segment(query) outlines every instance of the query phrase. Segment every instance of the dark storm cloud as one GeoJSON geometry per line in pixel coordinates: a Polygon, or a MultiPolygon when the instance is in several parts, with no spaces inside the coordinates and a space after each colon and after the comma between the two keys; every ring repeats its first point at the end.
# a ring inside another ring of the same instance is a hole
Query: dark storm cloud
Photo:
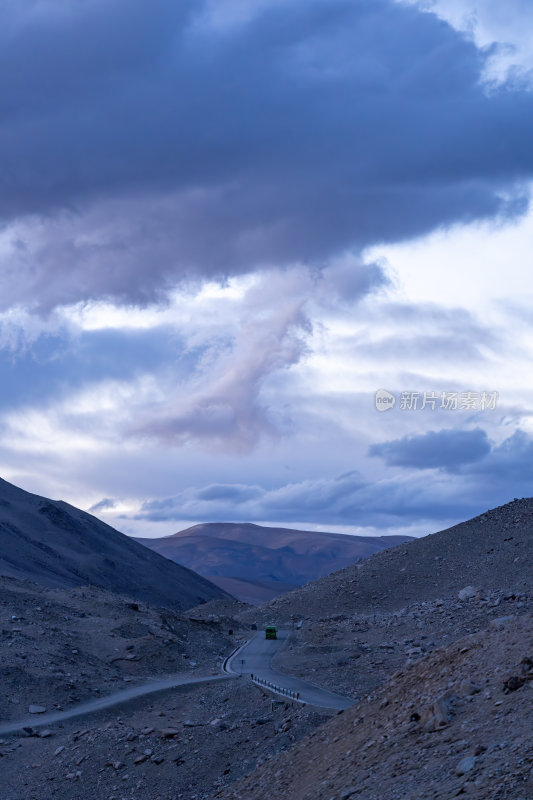
{"type": "Polygon", "coordinates": [[[489,476],[491,488],[495,485],[506,486],[511,492],[513,485],[520,486],[523,492],[533,493],[533,438],[520,428],[498,445],[492,445],[485,431],[479,427],[471,430],[445,429],[371,445],[368,450],[368,455],[382,457],[388,466],[397,466],[422,470],[440,468],[449,472],[474,477],[484,484],[489,476]]]}
{"type": "Polygon", "coordinates": [[[471,430],[444,429],[439,431],[429,431],[421,435],[407,436],[400,439],[371,445],[368,451],[368,455],[382,457],[388,465],[418,468],[418,469],[441,468],[454,473],[461,465],[479,461],[489,453],[491,448],[486,432],[479,428],[471,430]]]}
{"type": "Polygon", "coordinates": [[[82,3],[7,3],[0,33],[0,163],[2,174],[0,213],[5,222],[20,220],[10,231],[11,251],[4,262],[0,293],[4,307],[19,302],[48,306],[104,295],[144,303],[183,277],[229,274],[264,264],[303,260],[316,264],[346,249],[411,237],[450,223],[524,211],[527,202],[520,187],[533,171],[530,137],[533,121],[533,97],[528,91],[506,87],[487,95],[479,83],[486,57],[469,41],[434,16],[388,0],[282,2],[260,12],[247,23],[215,28],[202,19],[203,3],[168,0],[86,0],[82,3]]]}

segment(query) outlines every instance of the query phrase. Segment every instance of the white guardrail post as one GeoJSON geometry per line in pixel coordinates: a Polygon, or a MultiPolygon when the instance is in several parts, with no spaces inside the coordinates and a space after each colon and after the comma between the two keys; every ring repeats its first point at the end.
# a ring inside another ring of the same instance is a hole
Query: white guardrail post
{"type": "Polygon", "coordinates": [[[300,702],[300,693],[283,687],[278,686],[268,681],[257,676],[252,673],[250,677],[253,683],[257,685],[262,686],[274,692],[298,701],[300,702]]]}

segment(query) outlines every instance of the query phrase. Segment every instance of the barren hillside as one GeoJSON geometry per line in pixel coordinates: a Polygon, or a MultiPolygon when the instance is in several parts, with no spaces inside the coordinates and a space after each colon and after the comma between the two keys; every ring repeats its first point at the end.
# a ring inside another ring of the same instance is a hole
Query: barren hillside
{"type": "Polygon", "coordinates": [[[204,601],[223,596],[224,592],[204,578],[141,546],[131,539],[92,516],[63,502],[53,501],[24,491],[0,479],[0,575],[29,580],[46,586],[67,588],[84,585],[98,586],[112,591],[127,594],[137,599],[176,609],[188,608],[204,601]]]}
{"type": "Polygon", "coordinates": [[[457,641],[399,672],[365,699],[283,754],[260,767],[230,789],[215,796],[229,800],[284,800],[289,797],[305,800],[373,800],[450,799],[461,795],[479,800],[528,800],[533,794],[533,617],[529,616],[495,623],[486,630],[457,641]]]}
{"type": "Polygon", "coordinates": [[[533,570],[533,498],[513,501],[450,528],[380,552],[353,566],[348,567],[272,601],[265,609],[265,613],[282,618],[290,614],[309,616],[398,610],[411,602],[430,601],[455,594],[468,584],[487,590],[501,590],[519,594],[530,589],[533,570]]]}
{"type": "Polygon", "coordinates": [[[411,537],[399,536],[375,537],[268,527],[253,524],[207,523],[194,526],[170,536],[154,539],[136,539],[152,550],[209,578],[217,578],[216,582],[245,601],[260,602],[284,593],[290,589],[312,581],[401,542],[409,541],[411,537]],[[238,582],[227,583],[228,579],[238,582]]]}

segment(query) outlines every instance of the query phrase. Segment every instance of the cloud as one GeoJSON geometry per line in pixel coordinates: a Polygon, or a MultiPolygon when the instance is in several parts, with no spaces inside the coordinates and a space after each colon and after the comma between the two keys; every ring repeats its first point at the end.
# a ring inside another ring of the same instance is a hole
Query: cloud
{"type": "Polygon", "coordinates": [[[212,484],[202,487],[190,487],[171,497],[145,501],[135,519],[154,522],[178,520],[276,522],[327,526],[331,525],[391,529],[409,524],[428,524],[428,533],[443,525],[467,519],[517,496],[530,496],[533,483],[533,438],[520,429],[490,450],[484,430],[464,431],[441,431],[399,442],[397,454],[391,454],[390,465],[403,468],[374,481],[366,479],[355,469],[336,477],[299,481],[267,488],[258,484],[212,484]],[[429,479],[420,470],[443,467],[429,479]],[[433,447],[442,448],[435,455],[433,447]]]}
{"type": "Polygon", "coordinates": [[[481,478],[489,477],[491,481],[504,482],[508,485],[510,494],[514,491],[523,493],[529,496],[533,495],[533,440],[532,436],[519,428],[500,444],[492,449],[490,458],[475,466],[470,469],[481,478]]]}
{"type": "Polygon", "coordinates": [[[243,520],[278,519],[289,521],[312,519],[319,522],[326,517],[333,520],[350,505],[350,498],[365,484],[357,472],[353,471],[335,479],[307,481],[296,484],[288,484],[269,491],[259,486],[236,485],[213,485],[199,489],[187,489],[175,497],[157,501],[149,501],[143,504],[141,511],[137,518],[155,521],[175,519],[198,518],[215,521],[230,514],[230,518],[243,520]]]}
{"type": "Polygon", "coordinates": [[[368,455],[382,457],[387,465],[409,467],[418,469],[441,468],[451,472],[456,472],[464,464],[469,464],[482,460],[490,451],[491,447],[486,432],[479,428],[470,430],[444,429],[437,431],[429,431],[421,435],[407,436],[400,439],[374,444],[369,447],[368,455]]]}
{"type": "Polygon", "coordinates": [[[389,0],[278,2],[226,27],[211,23],[204,3],[130,0],[89,0],[68,10],[52,2],[7,5],[0,38],[3,61],[0,83],[4,103],[0,148],[10,166],[3,171],[0,299],[4,308],[19,304],[46,309],[91,298],[112,297],[119,302],[147,303],[162,297],[175,282],[244,273],[260,267],[305,262],[318,268],[349,249],[359,252],[371,243],[404,240],[453,223],[522,213],[529,203],[524,184],[533,170],[529,141],[533,118],[533,96],[524,89],[509,87],[487,94],[479,81],[488,55],[435,16],[389,0]]]}
{"type": "Polygon", "coordinates": [[[352,313],[356,303],[376,286],[382,286],[386,278],[378,265],[350,262],[350,277],[342,270],[328,268],[319,273],[302,267],[269,271],[234,281],[224,289],[211,284],[201,291],[176,293],[165,307],[152,306],[140,312],[101,304],[56,312],[48,321],[24,313],[0,315],[0,380],[3,384],[0,407],[18,437],[24,430],[23,416],[30,413],[40,427],[67,429],[73,441],[91,431],[97,437],[126,439],[132,446],[150,439],[163,445],[182,446],[191,441],[211,450],[248,453],[264,438],[277,439],[296,425],[301,408],[290,408],[287,374],[306,359],[313,336],[313,319],[320,315],[325,304],[330,312],[340,304],[352,313]]]}
{"type": "Polygon", "coordinates": [[[232,501],[236,503],[241,503],[259,497],[263,494],[263,490],[259,487],[255,486],[247,486],[215,484],[207,487],[198,493],[199,500],[212,501],[225,500],[232,501]]]}
{"type": "Polygon", "coordinates": [[[192,439],[209,446],[248,451],[265,435],[276,436],[279,430],[268,407],[261,400],[261,394],[265,383],[271,375],[297,364],[307,351],[305,335],[310,329],[310,323],[304,309],[307,298],[306,290],[312,286],[311,277],[306,270],[297,270],[290,273],[268,273],[247,291],[243,303],[238,331],[228,343],[217,340],[212,344],[211,353],[207,351],[194,379],[190,381],[185,392],[175,391],[173,399],[150,408],[150,417],[136,423],[128,432],[129,436],[155,438],[169,443],[182,445],[192,439]]]}
{"type": "Polygon", "coordinates": [[[88,510],[91,513],[96,513],[115,509],[117,504],[116,501],[110,498],[103,498],[102,500],[91,506],[88,510]]]}
{"type": "Polygon", "coordinates": [[[408,0],[424,8],[430,8],[452,24],[472,37],[478,46],[487,48],[489,55],[485,78],[491,82],[502,82],[508,80],[528,81],[531,87],[533,78],[533,60],[531,50],[531,31],[533,23],[533,10],[529,0],[507,0],[504,7],[499,0],[408,0]]]}
{"type": "MultiPolygon", "coordinates": [[[[133,382],[140,376],[147,374],[162,374],[171,369],[173,380],[177,381],[189,372],[201,356],[200,352],[191,352],[180,334],[168,325],[154,325],[150,330],[106,329],[84,331],[64,320],[61,327],[33,334],[30,326],[29,335],[26,334],[26,319],[22,319],[18,327],[7,327],[5,347],[0,347],[0,382],[2,389],[0,396],[0,408],[28,406],[37,407],[45,402],[59,402],[82,389],[110,380],[118,382],[133,382]]],[[[4,331],[0,322],[0,338],[4,331]]]]}
{"type": "Polygon", "coordinates": [[[477,513],[480,501],[478,496],[471,497],[471,488],[459,490],[448,479],[440,478],[430,483],[416,474],[405,478],[391,478],[374,483],[367,481],[355,470],[335,478],[324,478],[291,483],[268,489],[255,485],[238,485],[233,493],[231,485],[215,490],[215,497],[209,498],[211,487],[197,488],[191,487],[172,497],[145,502],[134,519],[149,522],[160,522],[176,520],[279,522],[314,525],[341,525],[354,527],[387,528],[427,520],[456,518],[462,513],[477,513]]]}
{"type": "Polygon", "coordinates": [[[265,495],[265,490],[258,486],[231,484],[212,484],[195,491],[186,490],[178,496],[145,502],[137,519],[146,519],[152,521],[160,521],[181,520],[191,515],[195,517],[193,509],[196,504],[204,508],[210,507],[212,509],[232,506],[238,516],[241,505],[260,498],[265,495]]]}

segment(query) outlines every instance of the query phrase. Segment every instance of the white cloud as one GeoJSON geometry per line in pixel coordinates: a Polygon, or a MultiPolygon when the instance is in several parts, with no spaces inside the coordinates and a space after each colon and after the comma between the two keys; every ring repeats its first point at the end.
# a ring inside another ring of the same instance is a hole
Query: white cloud
{"type": "Polygon", "coordinates": [[[452,0],[398,0],[433,10],[442,18],[458,29],[470,35],[481,49],[495,44],[499,45],[491,59],[485,77],[490,81],[502,82],[517,72],[533,86],[533,73],[527,75],[533,68],[533,6],[529,0],[452,0]]]}

